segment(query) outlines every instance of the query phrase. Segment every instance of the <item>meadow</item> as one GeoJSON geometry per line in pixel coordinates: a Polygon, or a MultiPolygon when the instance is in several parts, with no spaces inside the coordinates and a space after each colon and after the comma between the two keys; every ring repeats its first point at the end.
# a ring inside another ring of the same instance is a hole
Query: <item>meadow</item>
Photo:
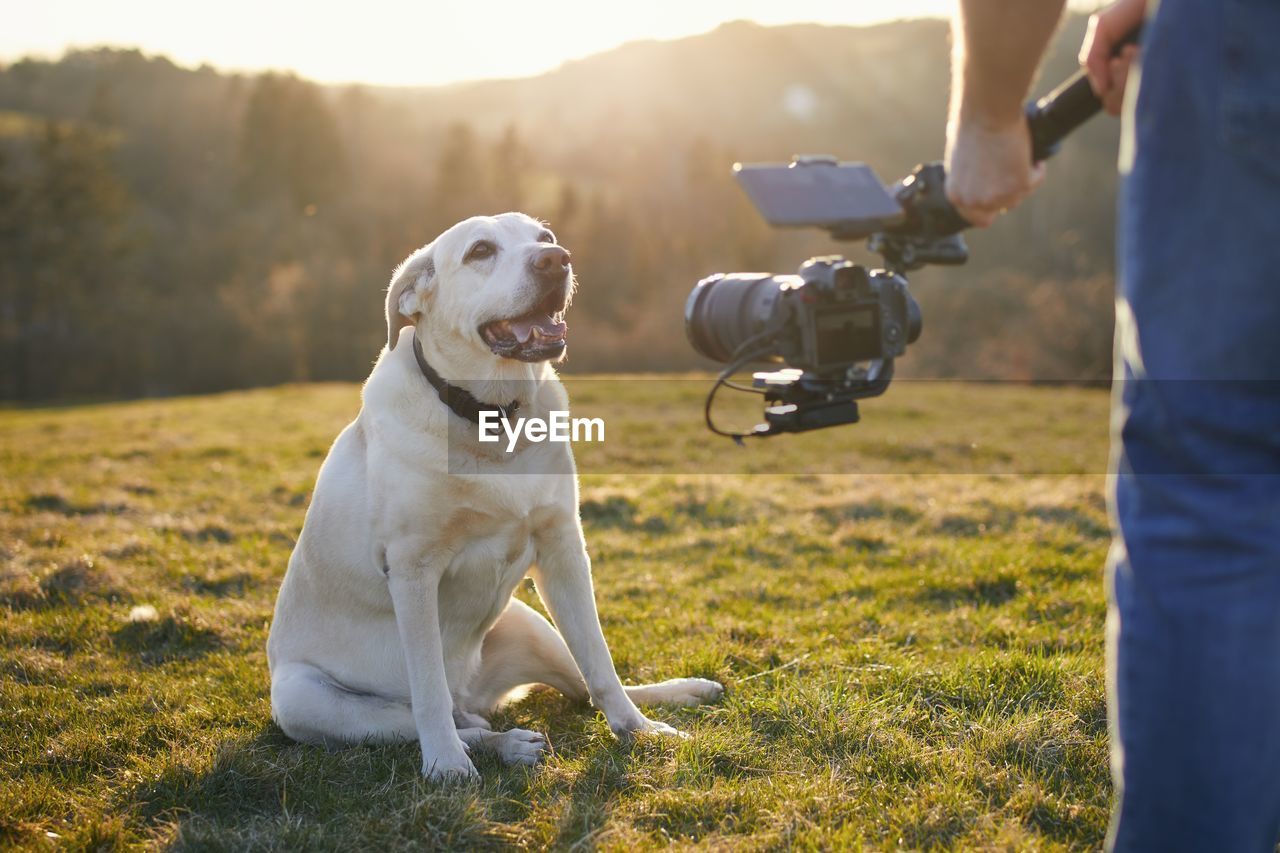
{"type": "Polygon", "coordinates": [[[728,694],[714,706],[653,712],[692,734],[689,740],[617,743],[595,709],[540,690],[504,710],[494,722],[547,732],[555,752],[537,769],[504,767],[482,754],[479,785],[447,789],[421,779],[417,744],[326,751],[291,743],[270,720],[265,645],[276,591],[329,442],[359,408],[358,385],[291,386],[202,397],[0,411],[0,847],[91,849],[640,849],[671,844],[714,849],[1085,849],[1102,844],[1110,803],[1103,668],[1107,392],[1097,389],[899,381],[885,398],[865,404],[861,425],[739,447],[704,432],[700,408],[703,380],[581,379],[569,383],[577,414],[605,417],[606,442],[580,448],[583,515],[605,630],[624,681],[690,675],[720,679],[728,694]]]}

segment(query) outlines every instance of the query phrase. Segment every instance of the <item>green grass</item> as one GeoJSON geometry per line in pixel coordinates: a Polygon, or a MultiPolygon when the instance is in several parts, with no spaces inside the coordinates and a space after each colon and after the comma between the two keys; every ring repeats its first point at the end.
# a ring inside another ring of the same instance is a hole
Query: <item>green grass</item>
{"type": "Polygon", "coordinates": [[[359,406],[355,385],[310,386],[161,401],[0,412],[0,846],[367,849],[398,847],[618,849],[675,844],[721,848],[1089,848],[1103,840],[1109,805],[1102,651],[1106,394],[1087,390],[903,383],[864,407],[864,424],[739,449],[703,433],[695,383],[630,382],[625,395],[580,379],[570,386],[580,413],[605,415],[606,445],[583,448],[583,513],[605,629],[623,678],[635,681],[689,674],[721,679],[728,695],[708,708],[654,712],[693,733],[690,741],[617,743],[596,711],[539,690],[495,721],[546,731],[556,751],[539,769],[506,768],[480,756],[481,785],[447,790],[421,780],[417,744],[332,752],[293,744],[270,722],[264,648],[274,597],[328,443],[359,406]],[[130,608],[148,603],[159,611],[153,622],[128,622],[130,608]]]}

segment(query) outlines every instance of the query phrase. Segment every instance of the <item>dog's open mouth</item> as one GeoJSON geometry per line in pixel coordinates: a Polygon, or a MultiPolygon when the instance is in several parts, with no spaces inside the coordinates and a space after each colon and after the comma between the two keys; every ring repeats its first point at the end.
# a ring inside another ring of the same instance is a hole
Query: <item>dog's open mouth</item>
{"type": "Polygon", "coordinates": [[[556,294],[546,298],[526,314],[513,318],[490,321],[480,326],[479,333],[494,353],[500,356],[529,362],[542,361],[558,358],[565,351],[567,328],[564,318],[566,306],[564,296],[556,294]]]}

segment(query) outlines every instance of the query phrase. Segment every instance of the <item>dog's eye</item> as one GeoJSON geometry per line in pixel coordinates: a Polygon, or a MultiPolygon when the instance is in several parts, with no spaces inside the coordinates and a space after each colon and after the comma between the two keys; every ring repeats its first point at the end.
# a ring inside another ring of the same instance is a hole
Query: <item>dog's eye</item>
{"type": "Polygon", "coordinates": [[[463,262],[468,262],[485,259],[495,254],[496,248],[493,244],[487,241],[479,241],[470,248],[463,262]]]}
{"type": "Polygon", "coordinates": [[[543,230],[538,236],[538,242],[549,243],[555,244],[556,240],[555,235],[548,230],[543,230]]]}

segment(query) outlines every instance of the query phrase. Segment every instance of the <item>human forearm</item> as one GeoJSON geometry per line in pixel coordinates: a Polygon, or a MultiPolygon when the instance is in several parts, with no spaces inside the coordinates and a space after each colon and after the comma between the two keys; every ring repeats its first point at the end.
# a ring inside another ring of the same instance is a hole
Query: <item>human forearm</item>
{"type": "Polygon", "coordinates": [[[962,216],[973,225],[986,227],[1003,211],[1014,207],[1043,179],[1043,165],[1032,163],[1030,135],[1022,108],[1042,54],[1060,17],[1064,0],[959,0],[954,27],[954,56],[951,109],[947,129],[946,163],[948,197],[962,216]]]}
{"type": "Polygon", "coordinates": [[[1044,52],[1061,16],[1065,0],[959,0],[953,25],[953,61],[951,111],[951,121],[973,121],[989,127],[1000,127],[1021,121],[1023,114],[1023,105],[1044,52]]]}

